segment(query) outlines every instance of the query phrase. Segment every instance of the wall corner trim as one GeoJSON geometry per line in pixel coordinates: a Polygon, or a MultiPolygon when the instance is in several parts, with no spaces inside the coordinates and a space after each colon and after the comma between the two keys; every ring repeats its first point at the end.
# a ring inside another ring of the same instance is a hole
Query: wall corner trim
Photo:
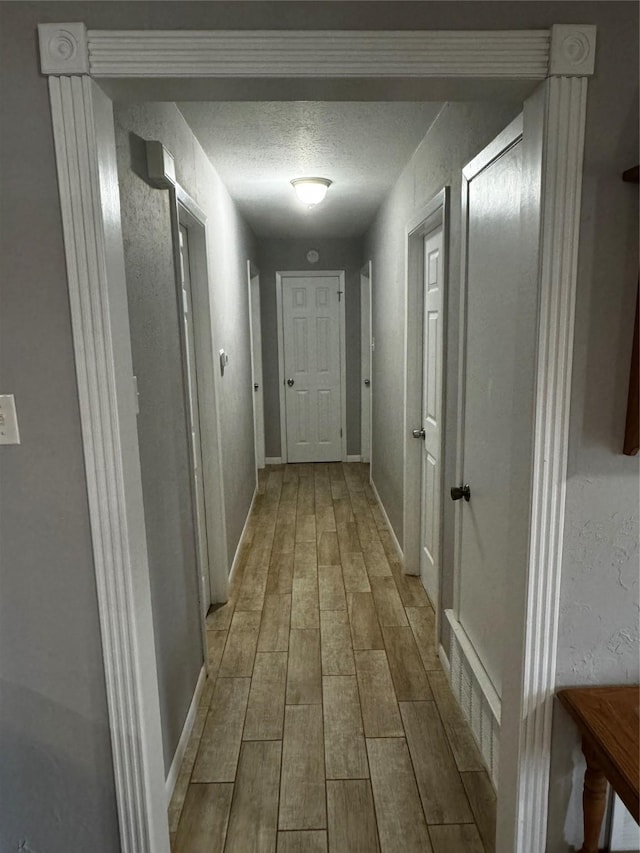
{"type": "Polygon", "coordinates": [[[87,29],[85,24],[80,22],[66,23],[38,24],[38,30],[41,72],[45,75],[64,75],[89,74],[90,70],[87,29]]]}
{"type": "Polygon", "coordinates": [[[596,33],[596,26],[592,25],[554,24],[551,29],[551,41],[549,65],[549,76],[593,76],[595,67],[596,33]]]}

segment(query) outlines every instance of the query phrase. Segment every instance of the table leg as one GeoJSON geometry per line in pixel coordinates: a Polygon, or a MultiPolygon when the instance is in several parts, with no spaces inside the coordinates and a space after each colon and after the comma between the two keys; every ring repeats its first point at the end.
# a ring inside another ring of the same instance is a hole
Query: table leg
{"type": "Polygon", "coordinates": [[[588,742],[583,738],[582,748],[587,764],[584,780],[583,799],[584,840],[580,853],[598,853],[599,848],[598,843],[607,800],[607,781],[588,742]]]}

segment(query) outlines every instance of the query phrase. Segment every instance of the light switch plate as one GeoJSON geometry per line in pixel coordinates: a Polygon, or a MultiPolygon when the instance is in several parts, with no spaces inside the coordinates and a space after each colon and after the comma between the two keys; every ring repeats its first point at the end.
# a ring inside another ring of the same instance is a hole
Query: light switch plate
{"type": "Polygon", "coordinates": [[[16,445],[20,444],[20,440],[14,396],[12,393],[8,395],[0,395],[0,445],[16,445]]]}

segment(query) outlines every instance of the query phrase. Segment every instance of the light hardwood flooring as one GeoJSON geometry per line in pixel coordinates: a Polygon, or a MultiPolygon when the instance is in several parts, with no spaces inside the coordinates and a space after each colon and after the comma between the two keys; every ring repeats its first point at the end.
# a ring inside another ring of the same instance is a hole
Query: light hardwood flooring
{"type": "Polygon", "coordinates": [[[330,464],[272,466],[261,472],[259,491],[243,542],[228,604],[209,612],[207,627],[210,672],[169,810],[173,853],[310,853],[326,851],[333,853],[494,853],[495,796],[469,730],[454,701],[438,659],[434,636],[434,612],[419,579],[403,575],[388,529],[368,482],[368,465],[330,464]]]}

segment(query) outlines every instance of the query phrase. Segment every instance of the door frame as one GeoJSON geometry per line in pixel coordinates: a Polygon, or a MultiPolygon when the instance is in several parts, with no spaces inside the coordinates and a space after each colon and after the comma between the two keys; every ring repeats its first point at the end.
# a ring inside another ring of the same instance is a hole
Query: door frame
{"type": "Polygon", "coordinates": [[[341,442],[342,461],[347,462],[346,381],[346,307],[345,270],[329,270],[295,271],[276,271],[277,334],[278,342],[278,364],[280,415],[281,459],[283,463],[287,463],[288,459],[286,417],[286,400],[283,390],[285,383],[284,356],[283,282],[285,278],[338,276],[341,294],[344,298],[339,298],[339,326],[340,368],[341,442]]]}
{"type": "Polygon", "coordinates": [[[372,344],[373,339],[372,332],[372,261],[370,260],[365,263],[360,272],[360,288],[361,366],[360,375],[361,407],[361,442],[360,453],[361,461],[371,464],[372,450],[372,412],[373,386],[371,382],[373,349],[372,344]],[[364,407],[362,403],[363,396],[365,359],[367,356],[369,361],[368,370],[369,385],[368,390],[368,423],[365,425],[364,414],[364,407]],[[366,430],[368,429],[366,453],[364,439],[366,430]],[[365,330],[368,330],[368,344],[365,345],[365,330]]]}
{"type": "Polygon", "coordinates": [[[260,288],[260,271],[251,260],[247,260],[247,268],[250,332],[251,361],[253,386],[252,392],[254,423],[254,438],[256,469],[256,489],[258,485],[258,470],[265,467],[265,451],[264,405],[262,346],[260,288]]]}
{"type": "Polygon", "coordinates": [[[314,80],[391,78],[428,81],[441,93],[456,85],[477,99],[488,79],[495,92],[539,82],[544,106],[539,120],[542,156],[539,286],[540,303],[529,576],[519,616],[524,637],[513,698],[514,715],[500,759],[513,788],[499,794],[497,853],[543,853],[545,845],[566,485],[568,436],[587,87],[588,78],[594,74],[596,27],[578,24],[554,24],[551,29],[503,31],[280,31],[88,30],[83,22],[39,24],[40,69],[48,78],[74,348],[118,815],[123,853],[169,853],[159,702],[133,386],[112,101],[96,81],[107,81],[111,91],[131,82],[156,84],[161,79],[248,78],[270,81],[275,77],[314,80]]]}
{"type": "MultiPolygon", "coordinates": [[[[449,252],[450,187],[445,186],[410,220],[405,229],[405,302],[404,425],[404,490],[403,494],[404,518],[403,533],[404,571],[408,574],[420,576],[422,503],[422,446],[411,434],[412,429],[422,423],[424,304],[424,259],[423,240],[430,232],[442,227],[442,279],[443,283],[442,312],[443,355],[441,396],[440,499],[439,542],[440,566],[439,571],[441,576],[444,488],[443,484],[444,466],[444,442],[446,426],[446,370],[449,252]]],[[[437,601],[433,602],[435,613],[435,638],[440,636],[442,585],[439,579],[437,601]]]]}
{"type": "Polygon", "coordinates": [[[212,335],[213,323],[207,255],[206,215],[178,183],[169,186],[171,225],[176,276],[178,281],[180,273],[179,225],[184,225],[190,234],[190,275],[196,369],[200,435],[207,435],[207,441],[201,441],[202,475],[205,503],[208,564],[208,585],[202,606],[227,601],[228,586],[226,516],[223,478],[219,393],[214,355],[215,351],[212,335]]]}

